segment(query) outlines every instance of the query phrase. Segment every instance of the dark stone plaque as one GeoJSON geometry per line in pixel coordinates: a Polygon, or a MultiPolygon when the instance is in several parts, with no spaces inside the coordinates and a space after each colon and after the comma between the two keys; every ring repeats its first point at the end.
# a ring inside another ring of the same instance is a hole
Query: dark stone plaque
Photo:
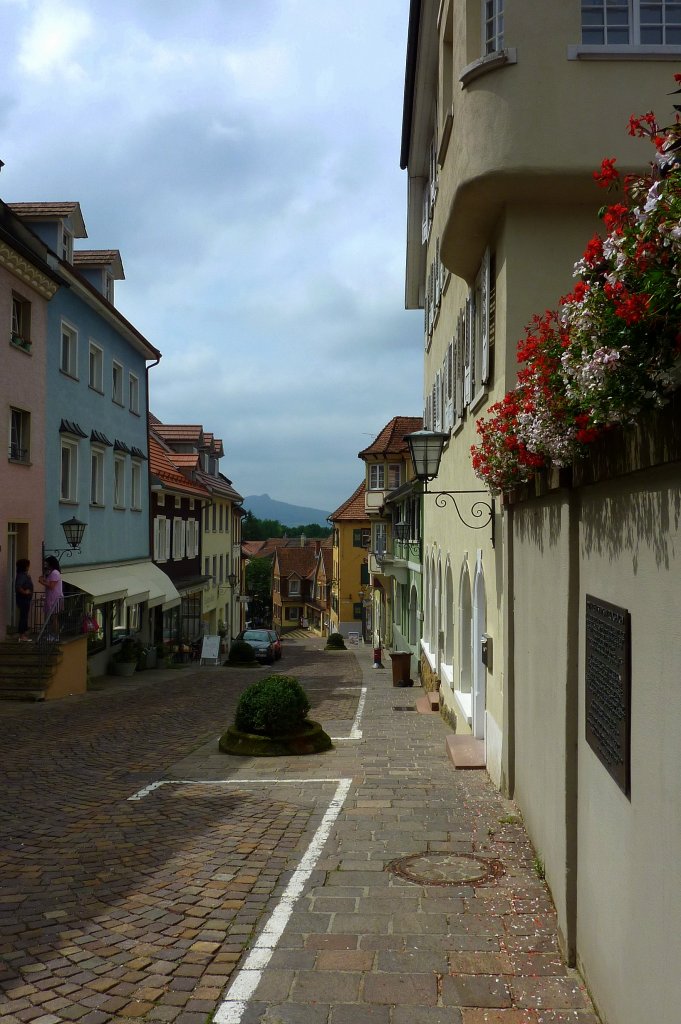
{"type": "Polygon", "coordinates": [[[631,658],[630,616],[627,610],[587,595],[586,600],[586,645],[585,690],[586,740],[625,795],[630,796],[631,658]]]}

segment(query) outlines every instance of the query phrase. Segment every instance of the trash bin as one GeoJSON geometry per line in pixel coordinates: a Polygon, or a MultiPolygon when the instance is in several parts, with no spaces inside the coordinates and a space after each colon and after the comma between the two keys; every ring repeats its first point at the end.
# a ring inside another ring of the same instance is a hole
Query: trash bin
{"type": "Polygon", "coordinates": [[[392,674],[393,686],[403,686],[409,683],[410,676],[411,656],[411,652],[391,652],[390,656],[392,661],[392,674]]]}

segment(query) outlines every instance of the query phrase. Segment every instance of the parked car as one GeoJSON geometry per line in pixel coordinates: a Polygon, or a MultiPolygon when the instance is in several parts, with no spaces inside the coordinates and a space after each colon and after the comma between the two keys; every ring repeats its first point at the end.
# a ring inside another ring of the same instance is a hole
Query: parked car
{"type": "Polygon", "coordinates": [[[236,640],[244,641],[252,647],[255,653],[256,660],[262,663],[272,664],[275,659],[275,652],[269,631],[265,629],[246,629],[237,634],[236,640]]]}
{"type": "Polygon", "coordinates": [[[282,653],[282,647],[281,640],[278,634],[273,630],[267,630],[273,645],[275,658],[277,660],[281,659],[282,653]]]}

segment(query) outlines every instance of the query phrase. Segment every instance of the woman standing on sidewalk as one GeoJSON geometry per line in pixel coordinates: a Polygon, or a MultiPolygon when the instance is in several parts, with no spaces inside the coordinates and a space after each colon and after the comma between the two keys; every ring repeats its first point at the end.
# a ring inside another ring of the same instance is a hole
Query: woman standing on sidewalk
{"type": "Polygon", "coordinates": [[[28,559],[23,558],[16,561],[15,592],[16,604],[19,612],[18,627],[18,636],[19,642],[31,642],[27,635],[29,614],[34,590],[33,580],[29,574],[30,563],[28,559]]]}
{"type": "Polygon", "coordinates": [[[45,624],[48,630],[44,637],[49,640],[57,640],[59,636],[59,622],[58,613],[61,609],[63,598],[63,589],[59,563],[55,556],[48,556],[45,560],[43,575],[39,577],[39,581],[45,588],[45,624]]]}

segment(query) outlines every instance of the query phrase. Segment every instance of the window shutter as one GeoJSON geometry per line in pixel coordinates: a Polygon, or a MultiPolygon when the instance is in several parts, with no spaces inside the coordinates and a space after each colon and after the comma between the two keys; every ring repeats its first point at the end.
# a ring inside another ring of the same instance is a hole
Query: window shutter
{"type": "Polygon", "coordinates": [[[160,525],[158,517],[155,517],[153,527],[153,538],[154,558],[155,562],[161,560],[160,547],[160,525]]]}
{"type": "Polygon", "coordinates": [[[447,430],[449,425],[446,421],[447,413],[447,396],[446,392],[447,388],[446,381],[446,356],[440,376],[439,385],[440,383],[440,395],[439,404],[440,406],[441,430],[447,430]]]}
{"type": "Polygon", "coordinates": [[[422,223],[422,244],[426,244],[429,236],[430,220],[430,189],[429,182],[426,181],[423,194],[422,223]]]}
{"type": "Polygon", "coordinates": [[[447,399],[450,400],[453,398],[453,364],[454,336],[448,345],[446,357],[446,370],[447,392],[447,399]]]}
{"type": "Polygon", "coordinates": [[[440,240],[438,236],[436,240],[436,252],[433,266],[434,288],[434,303],[436,310],[439,308],[441,300],[441,274],[440,251],[440,240]]]}
{"type": "Polygon", "coordinates": [[[479,367],[477,364],[477,346],[479,340],[476,335],[477,329],[477,312],[476,305],[477,305],[475,289],[471,289],[469,305],[469,330],[470,340],[469,344],[470,362],[470,378],[471,400],[475,398],[477,391],[479,367]]]}
{"type": "Polygon", "coordinates": [[[471,398],[471,350],[472,346],[471,341],[471,301],[469,296],[466,300],[464,316],[464,352],[463,375],[463,405],[466,406],[470,404],[471,398]]]}
{"type": "Polygon", "coordinates": [[[490,320],[490,253],[488,248],[483,257],[481,272],[481,287],[480,291],[481,311],[481,355],[480,378],[482,383],[487,384],[489,376],[490,320]]]}

